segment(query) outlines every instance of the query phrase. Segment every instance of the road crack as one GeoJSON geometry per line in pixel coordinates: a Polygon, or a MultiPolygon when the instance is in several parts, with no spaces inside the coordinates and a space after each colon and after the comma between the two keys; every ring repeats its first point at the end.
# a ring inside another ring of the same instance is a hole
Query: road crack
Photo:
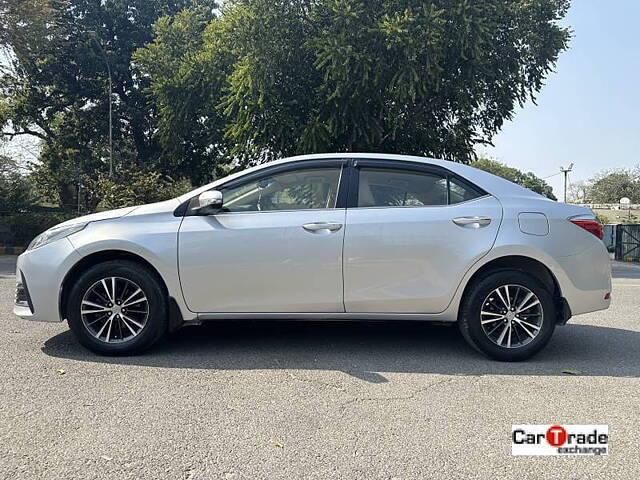
{"type": "Polygon", "coordinates": [[[462,378],[460,377],[454,377],[430,383],[420,388],[415,390],[408,395],[400,396],[365,397],[356,397],[340,404],[339,407],[343,413],[349,406],[357,403],[372,402],[382,402],[405,401],[414,400],[416,397],[433,388],[452,383],[463,379],[467,381],[471,380],[467,377],[462,378]]]}
{"type": "Polygon", "coordinates": [[[297,376],[292,372],[286,370],[286,374],[291,378],[299,382],[310,383],[319,386],[331,388],[341,392],[345,392],[346,390],[345,388],[339,385],[328,382],[323,382],[315,379],[307,378],[302,378],[297,376]]]}

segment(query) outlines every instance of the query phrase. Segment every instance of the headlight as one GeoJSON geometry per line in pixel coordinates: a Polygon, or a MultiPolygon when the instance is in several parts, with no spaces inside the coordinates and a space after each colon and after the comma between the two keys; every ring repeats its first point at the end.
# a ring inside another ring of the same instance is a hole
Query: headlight
{"type": "Polygon", "coordinates": [[[88,222],[84,222],[60,227],[54,227],[44,232],[33,239],[27,248],[27,250],[32,250],[40,247],[73,234],[85,228],[88,222]]]}

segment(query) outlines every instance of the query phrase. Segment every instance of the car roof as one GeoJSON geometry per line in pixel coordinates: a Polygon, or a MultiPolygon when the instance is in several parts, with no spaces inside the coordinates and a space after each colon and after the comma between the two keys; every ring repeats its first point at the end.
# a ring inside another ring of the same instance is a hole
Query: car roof
{"type": "Polygon", "coordinates": [[[341,159],[345,158],[356,159],[380,159],[396,161],[416,162],[443,167],[455,173],[477,185],[489,193],[499,198],[508,197],[529,197],[546,198],[528,189],[522,187],[500,177],[462,163],[426,157],[396,154],[374,153],[357,153],[346,152],[342,153],[324,153],[300,155],[281,159],[261,164],[241,171],[217,180],[183,195],[178,198],[181,202],[221,184],[259,170],[275,165],[321,159],[341,159]]]}

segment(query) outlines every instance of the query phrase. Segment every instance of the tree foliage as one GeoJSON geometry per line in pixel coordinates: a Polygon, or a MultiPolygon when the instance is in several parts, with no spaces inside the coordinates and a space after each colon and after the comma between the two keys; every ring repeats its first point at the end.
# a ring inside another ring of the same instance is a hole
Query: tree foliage
{"type": "Polygon", "coordinates": [[[160,201],[178,196],[186,193],[193,188],[191,184],[185,181],[175,181],[156,172],[145,172],[135,168],[119,170],[114,178],[101,173],[96,180],[89,179],[85,187],[85,194],[90,196],[90,200],[99,200],[101,206],[111,209],[160,201]]]}
{"type": "Polygon", "coordinates": [[[471,164],[472,166],[483,170],[506,179],[521,186],[547,197],[553,200],[557,200],[553,193],[552,187],[546,182],[531,172],[523,172],[515,168],[506,165],[496,160],[485,158],[480,158],[471,164]]]}
{"type": "MultiPolygon", "coordinates": [[[[489,143],[518,105],[534,98],[569,40],[570,32],[557,24],[567,11],[568,0],[226,0],[219,9],[214,0],[0,0],[0,46],[8,50],[10,62],[0,73],[0,136],[36,135],[43,143],[37,175],[40,186],[56,196],[62,205],[75,205],[78,184],[89,184],[108,171],[108,71],[113,81],[114,162],[116,170],[154,171],[163,176],[183,176],[198,184],[240,167],[285,155],[330,151],[361,151],[418,154],[468,162],[474,159],[474,145],[489,143]]],[[[87,209],[99,200],[86,198],[87,209]]]]}
{"type": "Polygon", "coordinates": [[[622,169],[602,172],[598,174],[590,180],[586,196],[589,203],[619,203],[621,198],[626,197],[630,199],[632,203],[640,203],[640,166],[633,169],[622,169]]]}
{"type": "MultiPolygon", "coordinates": [[[[98,173],[108,171],[109,92],[108,85],[110,70],[113,83],[113,132],[115,168],[133,166],[144,169],[162,170],[159,146],[156,137],[156,106],[144,92],[149,82],[137,69],[131,59],[133,52],[151,41],[153,36],[153,24],[161,17],[175,14],[194,3],[190,0],[0,0],[0,41],[9,54],[8,61],[0,73],[0,124],[2,137],[11,138],[20,135],[34,135],[42,140],[39,174],[52,191],[56,191],[62,204],[74,204],[77,183],[86,175],[96,179],[98,173]]],[[[200,4],[212,6],[212,2],[202,0],[200,4]]]]}
{"type": "Polygon", "coordinates": [[[571,203],[588,203],[589,199],[589,192],[590,186],[587,181],[578,181],[574,182],[569,182],[567,188],[567,201],[571,203]]]}
{"type": "Polygon", "coordinates": [[[201,15],[186,14],[157,23],[155,42],[139,51],[136,58],[151,79],[151,93],[159,105],[165,150],[179,144],[204,159],[227,151],[219,146],[229,144],[232,153],[247,162],[291,154],[331,151],[363,151],[419,154],[467,162],[474,158],[473,145],[487,143],[513,113],[514,107],[535,96],[571,34],[556,24],[569,7],[566,0],[486,0],[482,1],[444,0],[233,0],[224,3],[222,13],[205,26],[201,15]],[[184,126],[196,126],[196,136],[185,139],[184,126]]]}
{"type": "Polygon", "coordinates": [[[218,107],[225,87],[224,82],[225,66],[219,58],[213,59],[206,44],[216,34],[206,31],[212,17],[208,8],[199,7],[186,9],[174,16],[161,18],[155,26],[155,40],[134,54],[134,61],[144,72],[149,81],[148,92],[154,100],[159,113],[157,121],[158,137],[162,145],[161,160],[167,172],[176,175],[187,175],[193,183],[201,183],[226,172],[225,167],[232,162],[228,143],[223,140],[224,116],[218,107]]]}
{"type": "Polygon", "coordinates": [[[0,154],[0,215],[4,215],[17,212],[25,209],[33,202],[33,196],[30,182],[20,170],[18,165],[10,158],[0,154]]]}

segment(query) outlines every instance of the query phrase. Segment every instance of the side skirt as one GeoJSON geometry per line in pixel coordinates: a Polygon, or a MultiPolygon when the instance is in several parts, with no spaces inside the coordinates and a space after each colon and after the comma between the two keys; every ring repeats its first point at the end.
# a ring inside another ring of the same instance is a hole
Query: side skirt
{"type": "Polygon", "coordinates": [[[198,320],[206,321],[211,320],[292,320],[339,321],[362,320],[400,320],[421,321],[445,323],[452,323],[458,321],[455,316],[440,314],[389,313],[372,313],[368,312],[358,313],[300,313],[296,312],[276,313],[256,313],[252,312],[240,313],[215,313],[202,313],[198,314],[198,320]]]}

